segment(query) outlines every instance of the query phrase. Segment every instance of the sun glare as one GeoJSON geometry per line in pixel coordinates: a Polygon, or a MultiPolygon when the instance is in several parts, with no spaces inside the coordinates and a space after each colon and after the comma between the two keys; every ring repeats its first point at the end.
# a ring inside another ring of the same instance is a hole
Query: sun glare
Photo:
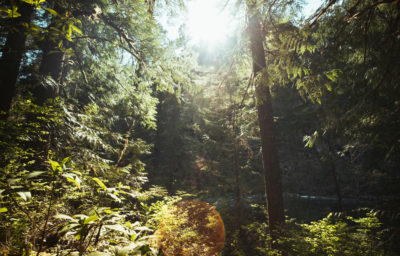
{"type": "Polygon", "coordinates": [[[188,19],[186,24],[188,29],[188,33],[192,41],[195,43],[203,42],[210,48],[214,48],[224,43],[228,36],[233,31],[234,25],[234,20],[231,16],[228,9],[222,5],[227,1],[207,0],[193,0],[188,5],[188,19]]]}

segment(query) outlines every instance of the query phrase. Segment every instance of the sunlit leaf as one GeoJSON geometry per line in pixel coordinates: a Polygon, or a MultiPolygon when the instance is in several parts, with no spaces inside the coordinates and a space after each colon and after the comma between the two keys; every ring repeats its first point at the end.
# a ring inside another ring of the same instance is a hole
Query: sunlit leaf
{"type": "Polygon", "coordinates": [[[44,171],[35,171],[30,173],[25,177],[29,179],[29,178],[33,178],[41,175],[44,173],[47,173],[44,171]]]}
{"type": "Polygon", "coordinates": [[[135,232],[130,236],[130,240],[133,241],[135,241],[137,237],[137,233],[135,232]]]}
{"type": "Polygon", "coordinates": [[[104,225],[104,228],[112,230],[121,232],[126,233],[127,233],[127,232],[124,227],[119,224],[114,224],[116,225],[104,225]]]}
{"type": "Polygon", "coordinates": [[[0,208],[0,213],[3,213],[8,211],[8,209],[4,207],[2,208],[0,208]]]}
{"type": "Polygon", "coordinates": [[[10,18],[16,18],[21,16],[21,14],[17,12],[18,8],[18,7],[13,5],[12,8],[13,9],[8,9],[4,8],[0,9],[4,12],[8,14],[6,15],[10,18]]]}
{"type": "Polygon", "coordinates": [[[141,227],[136,227],[135,230],[138,231],[153,231],[149,228],[144,226],[139,226],[141,227]]]}
{"type": "Polygon", "coordinates": [[[59,219],[64,219],[73,220],[75,219],[70,216],[63,214],[58,214],[54,216],[54,218],[59,219]]]}
{"type": "Polygon", "coordinates": [[[95,177],[91,179],[95,180],[93,181],[97,181],[95,182],[104,190],[108,189],[107,188],[103,182],[99,179],[95,177]]]}
{"type": "Polygon", "coordinates": [[[80,186],[80,182],[77,180],[73,178],[67,177],[66,176],[67,181],[68,181],[75,184],[79,189],[80,186]]]}
{"type": "Polygon", "coordinates": [[[53,15],[55,16],[59,16],[59,14],[54,10],[50,8],[42,8],[49,12],[53,15]]]}
{"type": "Polygon", "coordinates": [[[121,202],[121,199],[119,197],[112,193],[107,194],[116,201],[119,202],[121,202]]]}
{"type": "Polygon", "coordinates": [[[15,192],[25,201],[29,201],[27,200],[31,199],[31,192],[28,191],[24,192],[23,192],[19,191],[21,192],[15,192]]]}
{"type": "Polygon", "coordinates": [[[62,160],[60,165],[63,166],[66,164],[66,163],[70,158],[71,157],[67,157],[62,160]]]}
{"type": "Polygon", "coordinates": [[[108,241],[113,244],[117,245],[119,243],[117,241],[109,239],[108,241]]]}
{"type": "Polygon", "coordinates": [[[69,231],[77,227],[81,226],[80,224],[76,223],[71,223],[67,225],[62,228],[61,231],[62,233],[65,232],[69,231]]]}
{"type": "Polygon", "coordinates": [[[328,91],[332,91],[332,86],[328,83],[327,82],[326,87],[328,91]]]}
{"type": "Polygon", "coordinates": [[[99,217],[95,214],[91,216],[86,219],[85,218],[84,224],[86,225],[94,221],[99,219],[99,217]]]}
{"type": "Polygon", "coordinates": [[[83,175],[81,172],[77,171],[72,171],[72,172],[77,174],[81,176],[83,175]]]}
{"type": "Polygon", "coordinates": [[[82,32],[79,28],[72,24],[70,24],[70,26],[72,29],[74,31],[81,35],[82,35],[82,32]]]}
{"type": "Polygon", "coordinates": [[[59,163],[55,161],[50,160],[48,161],[51,165],[51,167],[54,172],[62,171],[62,169],[59,163]]]}
{"type": "Polygon", "coordinates": [[[37,1],[33,0],[20,0],[23,2],[33,5],[35,5],[35,2],[37,1]]]}

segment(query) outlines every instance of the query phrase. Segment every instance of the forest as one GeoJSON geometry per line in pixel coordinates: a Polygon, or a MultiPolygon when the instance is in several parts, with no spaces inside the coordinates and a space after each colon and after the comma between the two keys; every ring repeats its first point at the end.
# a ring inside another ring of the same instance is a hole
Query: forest
{"type": "Polygon", "coordinates": [[[306,13],[309,1],[293,0],[0,0],[0,256],[127,256],[131,255],[164,256],[256,256],[260,255],[393,256],[400,254],[400,0],[320,0],[316,9],[306,13]]]}

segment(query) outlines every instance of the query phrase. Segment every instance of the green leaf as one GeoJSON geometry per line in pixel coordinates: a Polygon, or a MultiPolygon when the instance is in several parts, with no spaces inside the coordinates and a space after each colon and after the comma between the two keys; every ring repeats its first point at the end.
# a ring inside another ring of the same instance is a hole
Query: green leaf
{"type": "Polygon", "coordinates": [[[89,218],[88,217],[88,216],[84,214],[77,214],[73,216],[76,218],[83,219],[89,218]]]}
{"type": "Polygon", "coordinates": [[[16,18],[21,16],[21,14],[17,12],[18,8],[18,7],[13,5],[12,8],[13,9],[8,9],[7,11],[8,17],[12,18],[16,18]]]}
{"type": "Polygon", "coordinates": [[[62,228],[60,232],[63,233],[69,231],[73,229],[81,226],[80,224],[76,223],[73,223],[66,225],[62,228]]]}
{"type": "Polygon", "coordinates": [[[134,233],[130,236],[130,240],[133,241],[135,241],[137,237],[137,233],[136,232],[134,233]]]}
{"type": "Polygon", "coordinates": [[[20,0],[22,1],[29,4],[34,5],[36,1],[34,0],[20,0]]]}
{"type": "Polygon", "coordinates": [[[71,157],[67,157],[62,160],[60,165],[63,166],[66,164],[66,163],[70,158],[71,157]]]}
{"type": "Polygon", "coordinates": [[[51,167],[54,173],[55,172],[62,171],[62,169],[59,163],[55,161],[50,160],[48,161],[51,165],[51,167]]]}
{"type": "Polygon", "coordinates": [[[118,242],[114,240],[110,239],[107,241],[109,242],[116,245],[118,244],[118,242]]]}
{"type": "Polygon", "coordinates": [[[82,173],[78,171],[72,171],[72,172],[77,174],[81,176],[82,176],[82,173]]]}
{"type": "Polygon", "coordinates": [[[112,193],[108,193],[108,195],[116,201],[119,202],[121,202],[121,199],[116,195],[112,193]]]}
{"type": "Polygon", "coordinates": [[[74,218],[70,216],[63,214],[58,214],[52,217],[55,217],[53,218],[59,219],[63,219],[74,220],[74,218]]]}
{"type": "Polygon", "coordinates": [[[104,228],[120,232],[124,233],[128,233],[127,232],[123,226],[119,224],[115,224],[113,225],[104,225],[104,228]]]}
{"type": "Polygon", "coordinates": [[[42,8],[49,12],[54,16],[60,16],[56,11],[50,8],[42,8]]]}
{"type": "Polygon", "coordinates": [[[30,173],[25,177],[28,179],[33,178],[39,176],[44,173],[47,173],[44,171],[35,171],[30,173]]]}
{"type": "Polygon", "coordinates": [[[326,87],[328,91],[332,91],[332,86],[328,83],[326,83],[326,87]]]}
{"type": "Polygon", "coordinates": [[[99,217],[95,214],[91,216],[86,219],[85,218],[84,225],[90,224],[89,223],[99,219],[99,217]]]}
{"type": "Polygon", "coordinates": [[[72,29],[74,31],[81,35],[82,35],[82,32],[79,28],[72,24],[70,24],[70,26],[72,29]]]}
{"type": "Polygon", "coordinates": [[[31,199],[31,192],[28,191],[24,192],[23,192],[19,191],[21,192],[15,192],[25,201],[29,201],[27,200],[31,199]]]}
{"type": "Polygon", "coordinates": [[[15,18],[21,16],[17,11],[17,7],[13,6],[13,9],[9,9],[2,7],[0,7],[0,11],[5,12],[3,13],[7,14],[8,17],[15,18]]]}
{"type": "Polygon", "coordinates": [[[115,213],[113,211],[109,209],[105,209],[103,212],[107,214],[110,214],[115,213]]]}
{"type": "Polygon", "coordinates": [[[67,181],[68,181],[75,184],[79,189],[80,186],[80,182],[78,180],[68,177],[66,177],[67,181]]]}
{"type": "Polygon", "coordinates": [[[8,209],[4,207],[2,208],[0,208],[0,213],[3,213],[8,211],[8,209]]]}
{"type": "Polygon", "coordinates": [[[138,231],[149,231],[149,232],[153,231],[153,230],[145,226],[139,226],[141,227],[136,227],[135,230],[138,231]]]}
{"type": "Polygon", "coordinates": [[[337,69],[333,69],[335,70],[331,70],[325,73],[326,77],[333,82],[336,82],[341,72],[341,70],[337,69]]]}
{"type": "Polygon", "coordinates": [[[107,189],[107,188],[103,182],[99,179],[95,177],[91,179],[93,179],[93,180],[97,182],[97,183],[102,189],[106,191],[107,189]]]}
{"type": "Polygon", "coordinates": [[[79,241],[81,239],[81,235],[79,234],[78,233],[75,237],[75,239],[79,241]]]}
{"type": "Polygon", "coordinates": [[[74,183],[77,187],[80,187],[81,181],[77,175],[73,173],[64,173],[66,174],[61,175],[67,179],[67,181],[74,183]]]}
{"type": "Polygon", "coordinates": [[[88,254],[88,256],[110,256],[112,255],[104,252],[90,252],[92,253],[88,254]]]}

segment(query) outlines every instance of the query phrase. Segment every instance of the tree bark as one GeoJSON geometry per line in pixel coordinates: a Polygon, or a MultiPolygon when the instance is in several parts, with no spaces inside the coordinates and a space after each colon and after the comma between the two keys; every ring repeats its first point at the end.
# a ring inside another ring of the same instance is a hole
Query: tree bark
{"type": "MultiPolygon", "coordinates": [[[[35,103],[39,105],[43,105],[47,99],[52,99],[58,96],[60,91],[60,85],[62,81],[62,76],[65,54],[57,44],[62,40],[63,45],[67,41],[61,37],[55,37],[50,33],[48,33],[45,38],[41,45],[42,54],[42,58],[39,69],[39,74],[44,78],[50,77],[56,83],[49,83],[44,85],[39,83],[35,87],[32,92],[36,99],[35,103]]],[[[59,27],[59,21],[57,17],[53,17],[49,26],[49,28],[54,27],[59,27]]],[[[65,9],[60,6],[54,6],[54,10],[59,13],[65,13],[65,9]]]]}
{"type": "Polygon", "coordinates": [[[36,99],[36,103],[39,105],[43,105],[46,100],[54,98],[59,95],[60,87],[62,80],[63,62],[64,64],[65,53],[61,51],[58,47],[57,43],[53,41],[49,38],[47,38],[42,47],[43,55],[39,71],[42,76],[46,77],[50,76],[54,80],[55,84],[50,85],[38,85],[34,90],[34,95],[36,99]]]}
{"type": "Polygon", "coordinates": [[[1,81],[0,106],[0,110],[8,113],[14,95],[16,90],[16,84],[19,73],[19,69],[25,49],[26,33],[27,29],[22,25],[25,23],[30,23],[33,12],[33,6],[22,2],[18,1],[18,11],[22,16],[15,18],[10,18],[11,29],[8,32],[5,45],[2,51],[2,55],[0,61],[0,77],[1,81]]]}
{"type": "MultiPolygon", "coordinates": [[[[263,44],[262,32],[260,24],[260,18],[257,10],[254,10],[248,1],[247,8],[248,6],[247,14],[249,23],[250,41],[253,63],[253,68],[256,84],[256,89],[257,107],[260,131],[265,183],[265,190],[267,197],[266,202],[268,214],[268,221],[271,237],[274,242],[279,236],[279,227],[284,221],[284,213],[281,178],[277,150],[275,142],[273,116],[270,89],[266,82],[264,70],[266,67],[266,62],[263,44]]],[[[271,247],[277,249],[277,244],[272,242],[271,247]]]]}

